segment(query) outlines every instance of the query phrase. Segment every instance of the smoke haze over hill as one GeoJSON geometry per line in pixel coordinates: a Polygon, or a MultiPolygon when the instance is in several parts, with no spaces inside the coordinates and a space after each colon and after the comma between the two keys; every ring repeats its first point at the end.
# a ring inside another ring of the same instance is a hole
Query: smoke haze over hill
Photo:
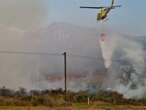
{"type": "MultiPolygon", "coordinates": [[[[57,53],[53,56],[54,55],[38,55],[8,54],[0,54],[0,86],[5,86],[13,89],[17,89],[19,87],[24,87],[28,89],[35,89],[58,88],[63,87],[63,56],[61,55],[65,50],[69,55],[67,61],[67,70],[69,75],[68,85],[70,89],[76,90],[83,89],[87,89],[90,83],[98,84],[99,83],[104,83],[105,79],[109,83],[108,88],[115,90],[119,90],[119,92],[123,93],[127,97],[133,97],[143,93],[138,93],[131,96],[128,95],[135,91],[130,92],[128,84],[130,85],[131,81],[127,82],[127,85],[121,85],[124,83],[119,82],[119,76],[121,75],[119,72],[121,66],[118,65],[124,65],[127,60],[133,65],[136,70],[140,75],[133,76],[138,78],[144,76],[144,62],[145,50],[143,50],[143,45],[145,41],[141,42],[141,39],[145,37],[138,38],[116,34],[111,33],[107,34],[111,41],[111,45],[113,49],[111,70],[113,71],[107,74],[105,71],[104,63],[100,46],[98,39],[99,37],[99,33],[98,29],[94,28],[87,28],[69,24],[63,23],[53,23],[47,27],[42,28],[32,32],[31,31],[27,32],[13,31],[10,29],[1,27],[1,35],[6,37],[0,37],[0,50],[9,51],[32,52],[38,52],[57,53]],[[124,64],[122,62],[124,58],[124,64]],[[137,51],[135,54],[135,50],[137,51]],[[118,59],[115,61],[113,60],[118,59]]],[[[138,83],[138,89],[135,89],[136,91],[140,90],[140,87],[144,87],[142,84],[138,83]]],[[[136,82],[134,79],[132,82],[136,82]]]]}

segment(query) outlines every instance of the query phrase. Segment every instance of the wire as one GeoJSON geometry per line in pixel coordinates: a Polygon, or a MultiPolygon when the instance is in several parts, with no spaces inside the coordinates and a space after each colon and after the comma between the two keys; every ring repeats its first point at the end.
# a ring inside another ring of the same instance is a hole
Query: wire
{"type": "MultiPolygon", "coordinates": [[[[18,51],[0,51],[0,54],[18,54],[22,55],[20,54],[25,55],[34,55],[47,56],[61,56],[64,54],[60,53],[55,53],[41,52],[32,52],[18,51]]],[[[98,59],[96,57],[86,56],[74,54],[69,53],[71,54],[67,54],[67,56],[72,57],[79,57],[91,59],[98,59]]]]}
{"type": "Polygon", "coordinates": [[[17,51],[0,51],[0,54],[14,54],[27,55],[34,55],[47,56],[60,56],[63,55],[58,53],[54,53],[40,52],[31,52],[17,51]]]}
{"type": "Polygon", "coordinates": [[[74,54],[70,53],[70,54],[66,56],[76,57],[89,59],[95,59],[93,60],[97,59],[98,59],[98,58],[90,56],[86,56],[74,54]]]}
{"type": "MultiPolygon", "coordinates": [[[[0,54],[5,54],[14,55],[12,54],[17,55],[31,55],[46,56],[61,56],[64,54],[62,53],[55,53],[41,52],[32,52],[18,51],[0,51],[0,54]]],[[[66,55],[69,57],[73,57],[78,58],[76,57],[81,58],[96,60],[97,61],[98,60],[99,62],[100,58],[97,57],[87,56],[77,54],[73,54],[71,53],[66,55]]],[[[115,62],[119,62],[125,59],[113,59],[111,61],[115,62]]]]}

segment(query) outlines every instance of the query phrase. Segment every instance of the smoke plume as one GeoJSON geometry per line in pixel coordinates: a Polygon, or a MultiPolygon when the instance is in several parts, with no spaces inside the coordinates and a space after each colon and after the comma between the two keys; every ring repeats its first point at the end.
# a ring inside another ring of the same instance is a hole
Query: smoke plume
{"type": "Polygon", "coordinates": [[[103,43],[101,39],[100,43],[102,52],[104,61],[105,61],[105,65],[106,69],[108,67],[109,71],[106,73],[108,74],[106,77],[107,81],[106,82],[106,88],[114,91],[118,91],[118,92],[123,94],[126,98],[135,98],[139,99],[140,98],[144,98],[144,94],[146,93],[146,88],[145,90],[146,85],[145,78],[145,68],[144,51],[142,42],[140,42],[134,39],[134,37],[126,37],[122,35],[118,34],[109,33],[111,34],[109,34],[105,33],[108,35],[108,39],[112,39],[111,40],[107,40],[113,45],[108,45],[109,43],[106,44],[106,43],[103,39],[104,43],[103,43]],[[110,51],[110,55],[109,53],[110,51]]]}

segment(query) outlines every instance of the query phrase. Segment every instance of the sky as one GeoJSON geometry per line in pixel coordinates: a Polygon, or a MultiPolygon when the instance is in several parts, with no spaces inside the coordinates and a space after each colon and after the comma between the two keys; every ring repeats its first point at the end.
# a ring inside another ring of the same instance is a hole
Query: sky
{"type": "MultiPolygon", "coordinates": [[[[83,6],[107,6],[111,4],[111,0],[7,0],[3,1],[0,1],[0,26],[2,26],[10,28],[18,31],[33,30],[33,31],[42,27],[44,27],[54,22],[63,22],[78,25],[85,27],[94,27],[99,28],[103,25],[102,24],[96,21],[96,16],[98,12],[98,10],[86,9],[81,9],[78,7],[83,6]]],[[[105,25],[111,29],[118,32],[123,33],[135,35],[146,35],[146,21],[145,23],[146,16],[146,12],[145,14],[146,6],[145,8],[146,1],[144,0],[116,0],[116,4],[121,5],[123,6],[114,10],[109,14],[108,18],[109,20],[105,23],[103,24],[105,25]]]]}
{"type": "Polygon", "coordinates": [[[48,8],[47,10],[48,5],[47,5],[45,0],[13,0],[3,0],[5,1],[0,1],[0,26],[3,27],[7,28],[12,29],[12,28],[16,30],[35,30],[35,29],[40,27],[44,23],[46,23],[48,14],[48,8]]]}
{"type": "MultiPolygon", "coordinates": [[[[58,22],[66,22],[83,26],[93,27],[97,27],[102,25],[96,21],[96,17],[98,10],[82,9],[78,8],[83,5],[86,6],[101,6],[106,5],[107,7],[110,3],[111,5],[111,0],[48,0],[49,18],[49,22],[55,21],[58,22]]],[[[116,4],[119,4],[123,6],[114,10],[110,13],[108,19],[109,19],[106,24],[106,25],[114,30],[115,30],[122,33],[131,34],[142,35],[146,35],[146,21],[145,23],[146,16],[146,12],[145,14],[146,6],[145,8],[146,1],[144,0],[116,0],[116,4]]]]}

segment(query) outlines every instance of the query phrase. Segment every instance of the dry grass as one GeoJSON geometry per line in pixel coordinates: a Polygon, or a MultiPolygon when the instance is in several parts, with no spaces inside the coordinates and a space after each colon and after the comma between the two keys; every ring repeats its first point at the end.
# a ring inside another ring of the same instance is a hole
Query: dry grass
{"type": "Polygon", "coordinates": [[[42,106],[36,107],[24,107],[8,106],[2,106],[1,105],[0,110],[146,110],[146,106],[141,106],[125,105],[115,105],[108,103],[96,102],[98,103],[95,103],[91,105],[88,105],[85,103],[80,104],[82,103],[73,104],[71,107],[55,107],[51,108],[42,106]]]}

